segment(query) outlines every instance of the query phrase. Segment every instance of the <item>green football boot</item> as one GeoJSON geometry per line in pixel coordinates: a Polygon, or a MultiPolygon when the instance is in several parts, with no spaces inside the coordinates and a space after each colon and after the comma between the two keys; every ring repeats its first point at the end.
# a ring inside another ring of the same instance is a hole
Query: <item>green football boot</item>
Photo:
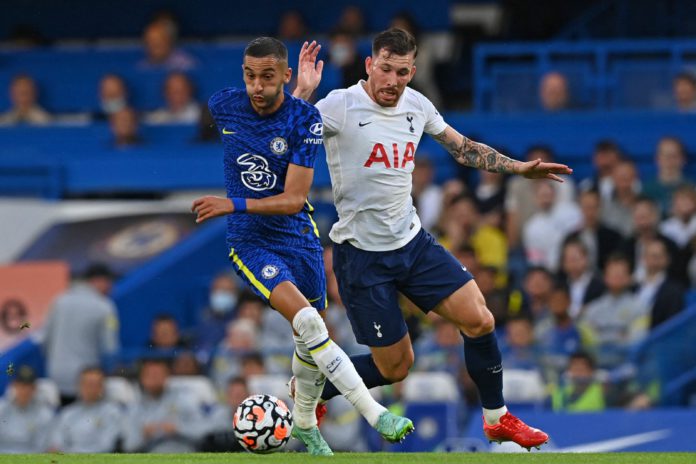
{"type": "Polygon", "coordinates": [[[317,456],[333,456],[333,452],[322,436],[317,426],[306,429],[302,429],[296,426],[292,430],[291,435],[292,437],[301,441],[305,444],[309,454],[317,456]]]}
{"type": "Polygon", "coordinates": [[[377,430],[384,439],[392,443],[402,442],[404,440],[405,436],[414,431],[414,426],[412,421],[405,417],[398,416],[388,411],[385,411],[379,416],[378,421],[374,428],[377,430]]]}

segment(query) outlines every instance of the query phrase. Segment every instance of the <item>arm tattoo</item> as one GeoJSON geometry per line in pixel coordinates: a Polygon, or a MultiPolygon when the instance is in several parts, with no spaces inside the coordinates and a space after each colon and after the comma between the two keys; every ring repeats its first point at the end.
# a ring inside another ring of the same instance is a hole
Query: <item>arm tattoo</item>
{"type": "Polygon", "coordinates": [[[445,137],[445,131],[433,137],[439,143],[450,153],[457,162],[463,165],[498,173],[514,173],[514,167],[515,161],[492,148],[484,144],[476,142],[464,136],[460,144],[450,138],[445,137]]]}

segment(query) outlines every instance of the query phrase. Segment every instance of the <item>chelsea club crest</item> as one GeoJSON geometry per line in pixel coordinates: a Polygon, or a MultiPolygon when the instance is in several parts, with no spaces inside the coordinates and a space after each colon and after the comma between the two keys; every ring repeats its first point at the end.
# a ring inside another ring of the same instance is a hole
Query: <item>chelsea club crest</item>
{"type": "Polygon", "coordinates": [[[288,149],[288,144],[286,140],[282,137],[276,137],[272,139],[270,144],[270,148],[273,153],[277,155],[282,155],[286,153],[288,149]]]}
{"type": "Polygon", "coordinates": [[[262,276],[266,279],[271,279],[277,275],[279,271],[277,267],[273,265],[266,265],[262,270],[262,276]]]}

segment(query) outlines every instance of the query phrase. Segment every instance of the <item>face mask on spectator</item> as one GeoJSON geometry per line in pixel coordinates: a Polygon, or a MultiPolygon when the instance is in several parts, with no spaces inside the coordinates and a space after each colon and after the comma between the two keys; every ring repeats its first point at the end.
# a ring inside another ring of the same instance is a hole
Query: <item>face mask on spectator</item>
{"type": "Polygon", "coordinates": [[[214,291],[210,297],[210,305],[212,309],[216,312],[220,314],[225,314],[231,311],[236,305],[237,301],[237,297],[234,293],[226,291],[214,291]]]}
{"type": "Polygon", "coordinates": [[[330,59],[333,64],[339,67],[341,67],[347,64],[350,58],[351,52],[349,46],[342,44],[336,44],[331,47],[330,52],[330,59]]]}
{"type": "Polygon", "coordinates": [[[101,107],[103,112],[107,114],[112,114],[126,107],[127,103],[125,99],[121,98],[117,98],[115,99],[101,100],[101,107]]]}

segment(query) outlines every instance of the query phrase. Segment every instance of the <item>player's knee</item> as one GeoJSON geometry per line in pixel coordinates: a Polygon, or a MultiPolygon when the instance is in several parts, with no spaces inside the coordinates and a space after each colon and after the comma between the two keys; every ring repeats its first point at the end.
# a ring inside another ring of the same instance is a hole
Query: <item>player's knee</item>
{"type": "Polygon", "coordinates": [[[377,365],[383,377],[392,383],[400,382],[405,379],[414,363],[414,354],[412,350],[408,350],[407,352],[403,353],[398,359],[394,359],[389,363],[385,365],[377,365]]]}
{"type": "Polygon", "coordinates": [[[477,338],[488,334],[494,331],[495,327],[495,321],[493,316],[489,309],[485,307],[479,313],[480,315],[474,323],[469,322],[466,326],[460,326],[460,331],[470,338],[477,338]]]}
{"type": "Polygon", "coordinates": [[[328,335],[328,331],[322,318],[315,308],[307,307],[299,311],[294,317],[292,323],[293,328],[297,333],[305,344],[311,345],[315,343],[323,341],[328,335]]]}

